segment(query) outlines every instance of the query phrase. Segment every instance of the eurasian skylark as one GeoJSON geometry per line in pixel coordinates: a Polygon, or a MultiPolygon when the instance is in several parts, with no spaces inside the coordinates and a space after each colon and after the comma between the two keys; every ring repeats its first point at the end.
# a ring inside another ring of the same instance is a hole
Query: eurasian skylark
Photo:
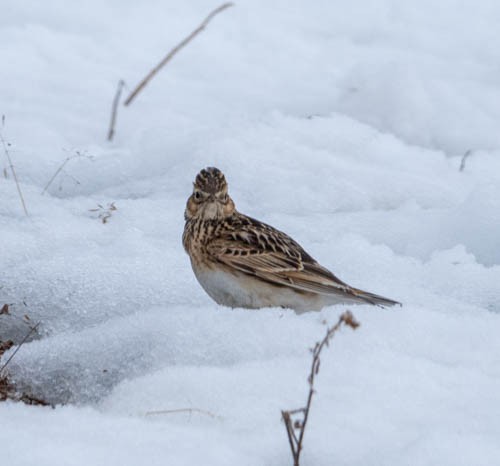
{"type": "Polygon", "coordinates": [[[238,212],[233,201],[228,194],[228,187],[223,173],[216,168],[210,167],[200,171],[195,180],[193,192],[188,199],[185,214],[185,226],[183,236],[183,245],[191,260],[192,267],[198,281],[211,298],[219,304],[231,307],[255,308],[270,307],[285,307],[299,311],[318,310],[325,306],[340,303],[351,304],[355,303],[388,306],[400,303],[390,299],[354,288],[343,282],[316,261],[296,242],[286,234],[266,224],[238,212]]]}

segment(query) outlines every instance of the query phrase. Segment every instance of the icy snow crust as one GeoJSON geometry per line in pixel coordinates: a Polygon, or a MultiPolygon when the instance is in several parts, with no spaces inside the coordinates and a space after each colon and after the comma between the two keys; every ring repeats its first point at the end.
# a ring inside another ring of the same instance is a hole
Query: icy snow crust
{"type": "Polygon", "coordinates": [[[23,315],[42,325],[36,339],[24,345],[10,365],[10,376],[21,386],[54,403],[69,403],[54,410],[7,403],[0,404],[0,447],[2,462],[9,465],[287,465],[292,463],[279,411],[304,405],[310,346],[324,334],[323,321],[334,323],[344,306],[299,316],[285,309],[231,310],[216,306],[197,284],[181,245],[184,205],[197,170],[213,164],[225,172],[238,208],[291,234],[318,260],[352,285],[402,301],[405,307],[385,310],[364,306],[350,307],[362,325],[355,333],[344,329],[324,355],[303,453],[303,465],[500,465],[500,284],[500,94],[499,75],[500,5],[495,1],[339,1],[289,2],[243,1],[214,19],[205,32],[177,56],[127,109],[120,108],[115,142],[105,142],[110,106],[118,79],[125,78],[129,89],[215,6],[214,2],[133,1],[41,2],[8,0],[0,15],[0,113],[7,115],[2,133],[8,142],[31,216],[24,218],[12,178],[0,178],[0,304],[11,303],[11,316],[0,316],[0,338],[22,339],[27,330],[23,315]],[[118,207],[105,226],[90,209],[113,202],[118,207]],[[84,155],[70,160],[44,196],[40,193],[62,162],[78,152],[84,155]],[[184,408],[194,411],[151,415],[147,412],[184,408]],[[463,172],[458,170],[465,151],[472,150],[463,172]]]}

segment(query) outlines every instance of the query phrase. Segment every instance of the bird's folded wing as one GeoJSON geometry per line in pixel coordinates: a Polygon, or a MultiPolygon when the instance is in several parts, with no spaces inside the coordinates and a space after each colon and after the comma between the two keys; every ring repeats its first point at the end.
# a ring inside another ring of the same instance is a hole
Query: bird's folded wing
{"type": "Polygon", "coordinates": [[[291,245],[271,245],[250,243],[234,237],[213,240],[208,246],[208,251],[213,259],[235,270],[255,276],[274,285],[287,286],[298,290],[323,294],[353,294],[350,287],[338,279],[329,271],[313,260],[310,256],[291,245]]]}

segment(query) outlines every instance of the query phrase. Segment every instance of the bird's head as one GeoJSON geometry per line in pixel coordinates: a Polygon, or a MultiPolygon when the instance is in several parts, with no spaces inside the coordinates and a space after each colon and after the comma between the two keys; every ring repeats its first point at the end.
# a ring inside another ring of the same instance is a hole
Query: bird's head
{"type": "Polygon", "coordinates": [[[214,167],[208,167],[199,172],[193,184],[193,192],[188,199],[185,212],[185,219],[188,220],[195,218],[200,218],[204,220],[215,219],[222,219],[232,215],[235,210],[234,203],[228,194],[228,186],[223,173],[218,169],[214,167]]]}

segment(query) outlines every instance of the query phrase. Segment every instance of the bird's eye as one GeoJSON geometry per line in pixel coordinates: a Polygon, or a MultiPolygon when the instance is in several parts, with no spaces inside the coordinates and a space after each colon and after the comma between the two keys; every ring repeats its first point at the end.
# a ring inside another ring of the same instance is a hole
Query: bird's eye
{"type": "Polygon", "coordinates": [[[200,192],[199,191],[195,191],[194,194],[194,199],[199,201],[200,199],[201,201],[201,197],[202,197],[200,192]]]}

